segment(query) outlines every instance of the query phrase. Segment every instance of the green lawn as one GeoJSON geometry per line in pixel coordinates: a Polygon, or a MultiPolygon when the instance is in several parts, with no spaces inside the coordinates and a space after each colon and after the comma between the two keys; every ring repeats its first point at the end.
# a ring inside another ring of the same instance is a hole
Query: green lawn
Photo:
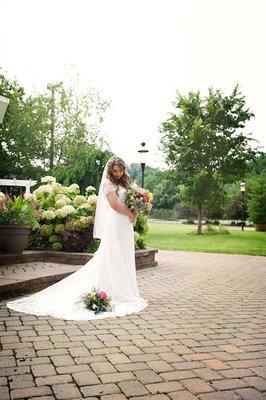
{"type": "Polygon", "coordinates": [[[175,223],[155,222],[149,221],[149,233],[147,234],[146,241],[147,247],[150,247],[164,250],[208,252],[217,253],[245,254],[252,255],[266,255],[266,232],[257,232],[252,228],[247,228],[242,232],[240,227],[224,227],[230,231],[230,234],[204,235],[199,235],[191,234],[191,232],[196,232],[196,226],[179,225],[175,223]]]}

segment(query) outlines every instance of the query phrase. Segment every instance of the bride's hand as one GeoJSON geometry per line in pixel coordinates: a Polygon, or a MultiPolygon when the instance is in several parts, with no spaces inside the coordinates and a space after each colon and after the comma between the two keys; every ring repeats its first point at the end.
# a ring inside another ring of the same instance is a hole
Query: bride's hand
{"type": "Polygon", "coordinates": [[[133,223],[134,224],[136,220],[136,213],[132,212],[130,212],[129,218],[132,224],[133,223]]]}

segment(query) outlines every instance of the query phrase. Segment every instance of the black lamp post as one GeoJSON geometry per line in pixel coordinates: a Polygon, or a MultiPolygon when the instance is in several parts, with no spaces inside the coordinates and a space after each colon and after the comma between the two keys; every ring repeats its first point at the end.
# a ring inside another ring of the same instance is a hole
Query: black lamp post
{"type": "Polygon", "coordinates": [[[140,155],[140,161],[142,172],[142,188],[144,188],[144,177],[146,156],[149,151],[145,146],[146,146],[146,143],[144,142],[141,143],[141,147],[138,151],[138,152],[140,155]]]}
{"type": "Polygon", "coordinates": [[[242,205],[241,220],[242,218],[241,226],[241,230],[244,231],[244,215],[245,199],[245,194],[246,186],[245,182],[241,182],[240,184],[240,188],[242,193],[242,205]]]}

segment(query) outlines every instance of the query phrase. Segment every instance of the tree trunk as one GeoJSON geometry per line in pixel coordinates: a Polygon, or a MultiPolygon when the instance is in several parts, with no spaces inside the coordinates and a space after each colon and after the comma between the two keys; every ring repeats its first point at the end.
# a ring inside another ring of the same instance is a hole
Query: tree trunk
{"type": "Polygon", "coordinates": [[[202,207],[200,206],[198,206],[198,234],[201,234],[202,232],[202,207]]]}

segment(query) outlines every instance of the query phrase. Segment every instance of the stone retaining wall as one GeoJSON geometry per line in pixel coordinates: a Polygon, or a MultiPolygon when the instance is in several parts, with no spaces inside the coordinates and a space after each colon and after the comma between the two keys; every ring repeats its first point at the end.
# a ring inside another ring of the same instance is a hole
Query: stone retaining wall
{"type": "MultiPolygon", "coordinates": [[[[82,265],[84,264],[93,257],[93,253],[77,253],[49,251],[38,250],[36,251],[25,251],[21,254],[6,254],[0,253],[0,266],[14,264],[36,262],[50,262],[63,264],[78,265],[82,265]]],[[[135,255],[136,265],[136,269],[138,269],[156,266],[155,255],[159,250],[153,249],[148,248],[143,250],[136,250],[135,255]]]]}

